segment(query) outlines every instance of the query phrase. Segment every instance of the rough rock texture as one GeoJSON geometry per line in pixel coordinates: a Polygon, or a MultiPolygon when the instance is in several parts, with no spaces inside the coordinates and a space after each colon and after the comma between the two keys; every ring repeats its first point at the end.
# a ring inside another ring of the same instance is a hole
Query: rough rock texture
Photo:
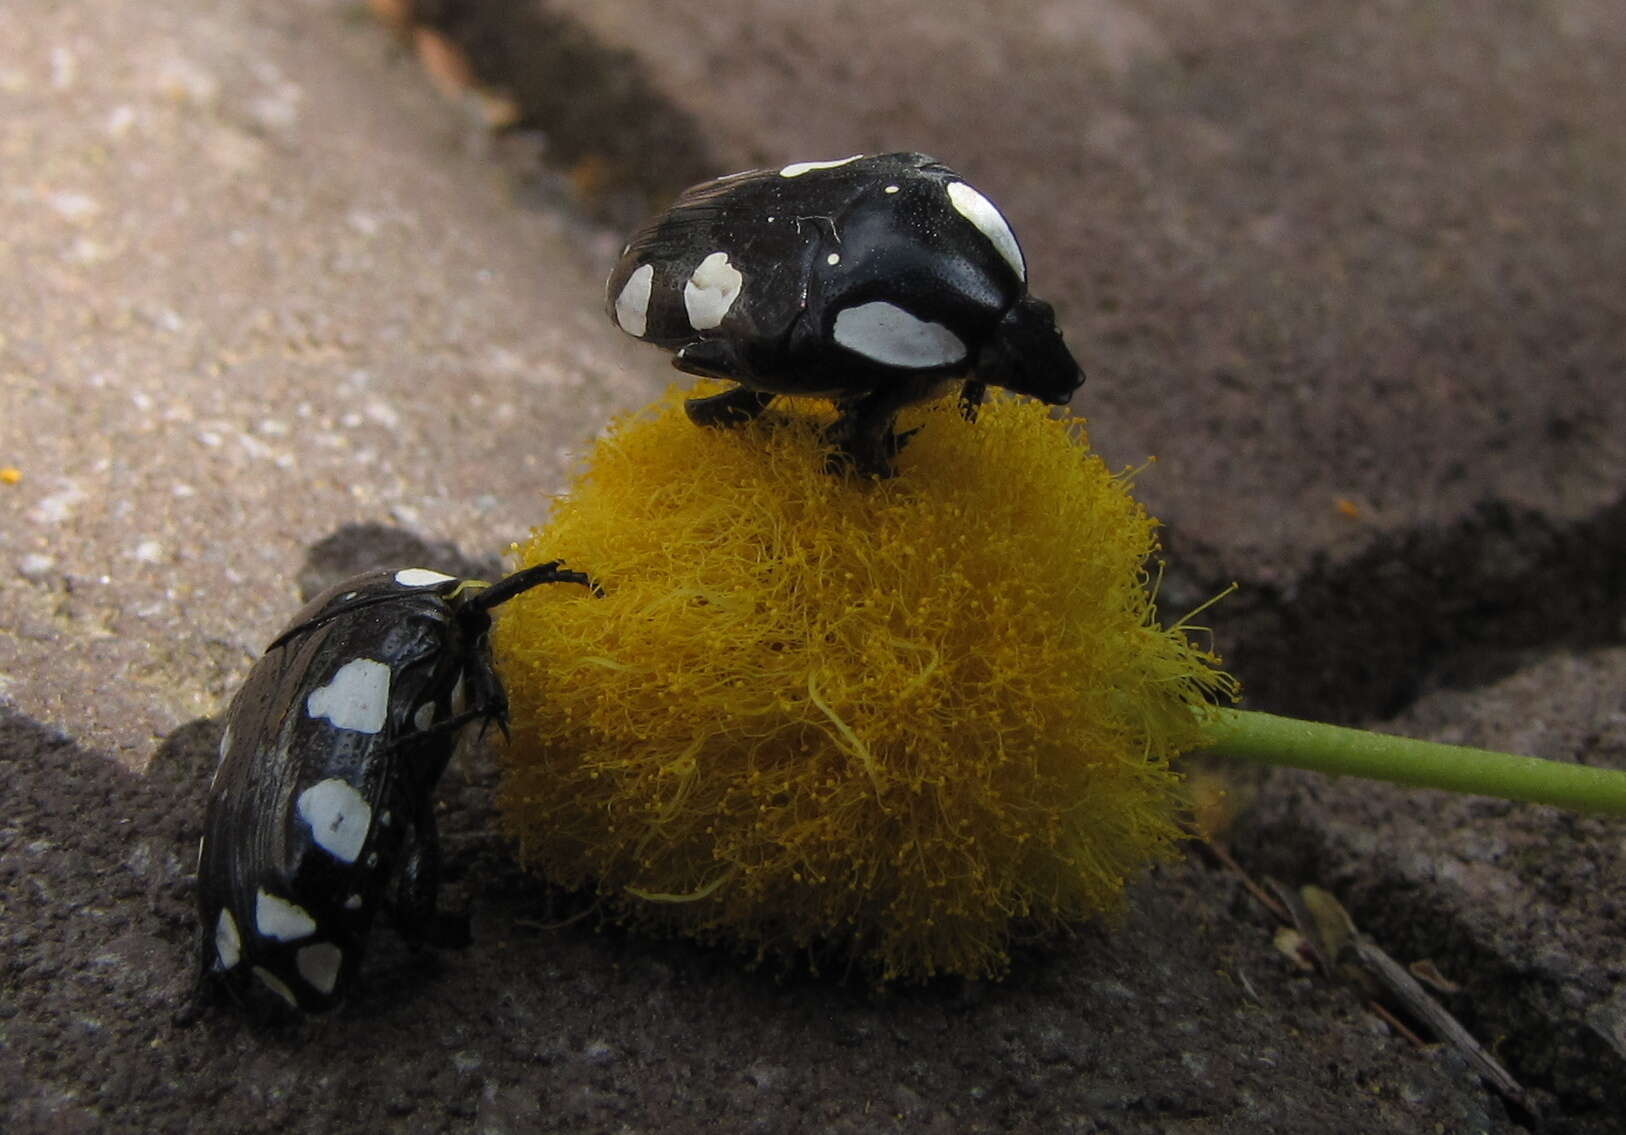
{"type": "MultiPolygon", "coordinates": [[[[263,1032],[224,1012],[185,1032],[166,1024],[190,977],[190,863],[223,700],[303,589],[369,556],[484,569],[538,517],[574,446],[667,381],[664,361],[617,336],[600,312],[600,281],[628,222],[689,180],[747,164],[907,147],[937,152],[1003,205],[1092,376],[1077,402],[1114,462],[1161,458],[1140,483],[1170,531],[1164,610],[1188,609],[1234,578],[1242,591],[1209,616],[1254,705],[1400,729],[1617,766],[1626,586],[1626,231],[1619,222],[1626,34],[1609,0],[1469,5],[1062,2],[1006,9],[955,1],[562,5],[426,0],[412,42],[427,59],[461,51],[480,85],[512,101],[520,129],[492,140],[356,7],[328,0],[18,2],[0,7],[0,1098],[5,1130],[664,1130],[1505,1131],[1522,1124],[1447,1051],[1413,1051],[1345,989],[1302,974],[1270,947],[1271,923],[1228,875],[1200,859],[1142,884],[1124,926],[1034,948],[1005,985],[870,992],[802,969],[749,973],[723,954],[560,922],[583,907],[517,875],[490,829],[488,763],[470,760],[443,787],[453,901],[474,905],[476,945],[440,959],[411,957],[381,931],[370,992],[340,1014],[295,1031],[263,1032]]],[[[1622,1131],[1620,825],[1284,776],[1265,780],[1234,841],[1256,871],[1329,887],[1402,962],[1429,956],[1467,990],[1453,1006],[1527,1083],[1556,1131],[1622,1131]]]]}

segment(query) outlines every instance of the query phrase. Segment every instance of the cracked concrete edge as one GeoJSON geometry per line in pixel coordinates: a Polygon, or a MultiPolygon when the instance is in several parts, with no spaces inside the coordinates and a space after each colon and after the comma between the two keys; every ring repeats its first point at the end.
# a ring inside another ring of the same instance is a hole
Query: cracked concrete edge
{"type": "MultiPolygon", "coordinates": [[[[1522,1076],[1564,1096],[1569,1107],[1620,1111],[1626,1083],[1626,950],[1618,933],[1626,902],[1626,846],[1617,820],[1531,805],[1279,770],[1235,838],[1256,870],[1293,882],[1311,880],[1338,893],[1359,923],[1405,960],[1431,959],[1465,989],[1452,1003],[1522,1076]]],[[[1475,690],[1435,689],[1384,728],[1389,732],[1626,770],[1626,709],[1619,694],[1626,679],[1626,649],[1612,648],[1547,655],[1475,690]]]]}

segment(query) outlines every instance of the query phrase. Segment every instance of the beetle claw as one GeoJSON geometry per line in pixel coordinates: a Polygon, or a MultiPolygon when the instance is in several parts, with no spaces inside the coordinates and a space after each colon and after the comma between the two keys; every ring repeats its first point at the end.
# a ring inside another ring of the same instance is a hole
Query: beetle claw
{"type": "Polygon", "coordinates": [[[959,403],[961,414],[966,421],[973,422],[977,420],[979,409],[986,397],[987,383],[976,379],[968,379],[962,385],[959,397],[959,403]]]}

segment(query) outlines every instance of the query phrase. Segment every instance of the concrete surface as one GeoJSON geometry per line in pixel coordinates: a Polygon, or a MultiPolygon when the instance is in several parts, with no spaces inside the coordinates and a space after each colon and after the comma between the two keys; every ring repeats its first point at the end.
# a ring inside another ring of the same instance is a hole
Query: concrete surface
{"type": "MultiPolygon", "coordinates": [[[[186,1033],[165,1023],[188,978],[190,864],[222,703],[311,577],[374,552],[486,563],[536,520],[581,440],[667,383],[665,361],[617,335],[600,313],[600,282],[629,218],[695,177],[753,163],[917,147],[949,160],[1002,204],[1091,376],[1078,401],[1108,457],[1128,465],[1157,453],[1142,493],[1170,526],[1165,609],[1183,610],[1234,578],[1243,590],[1209,618],[1255,705],[1414,730],[1425,735],[1623,765],[1619,649],[1626,634],[1626,240],[1618,194],[1626,178],[1626,26],[1608,0],[1462,4],[937,3],[561,4],[424,0],[414,37],[458,51],[489,96],[511,101],[520,129],[496,139],[357,6],[328,0],[17,1],[0,9],[0,471],[0,611],[0,1125],[9,1130],[652,1130],[1511,1131],[1526,1125],[1445,1050],[1413,1051],[1348,988],[1303,975],[1270,946],[1274,923],[1203,859],[1146,881],[1124,926],[1035,947],[1004,986],[868,992],[827,975],[744,971],[728,955],[561,922],[583,905],[517,875],[490,827],[490,765],[470,760],[444,786],[453,899],[474,905],[476,945],[439,960],[409,957],[381,933],[374,988],[336,1017],[271,1034],[222,1013],[186,1033]]],[[[1556,1132],[1621,1131],[1626,984],[1619,824],[1275,776],[1232,838],[1255,870],[1330,887],[1402,961],[1432,956],[1468,989],[1451,1007],[1501,1048],[1556,1132]]]]}
{"type": "Polygon", "coordinates": [[[297,601],[294,579],[307,545],[346,523],[395,523],[494,554],[526,530],[561,479],[566,450],[594,432],[613,409],[638,404],[666,377],[601,327],[601,256],[592,234],[557,215],[516,210],[502,181],[467,151],[479,134],[391,56],[386,39],[344,5],[259,5],[27,4],[0,12],[5,291],[0,299],[0,461],[22,475],[0,493],[7,634],[0,644],[5,697],[19,709],[139,768],[169,730],[216,707],[297,601]]]}

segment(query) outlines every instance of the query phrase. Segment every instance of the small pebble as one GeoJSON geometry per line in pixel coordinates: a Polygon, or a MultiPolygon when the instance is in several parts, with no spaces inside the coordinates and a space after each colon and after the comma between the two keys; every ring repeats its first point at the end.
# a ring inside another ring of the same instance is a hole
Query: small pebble
{"type": "Polygon", "coordinates": [[[47,202],[54,211],[66,221],[86,221],[101,211],[101,206],[95,199],[86,194],[69,191],[61,191],[48,195],[47,202]]]}
{"type": "Polygon", "coordinates": [[[17,570],[24,578],[32,582],[39,582],[46,578],[56,567],[56,562],[53,556],[35,553],[22,556],[17,563],[17,570]]]}
{"type": "Polygon", "coordinates": [[[71,485],[43,498],[29,514],[29,520],[42,526],[60,524],[72,516],[77,506],[84,499],[84,492],[75,486],[71,485]]]}

